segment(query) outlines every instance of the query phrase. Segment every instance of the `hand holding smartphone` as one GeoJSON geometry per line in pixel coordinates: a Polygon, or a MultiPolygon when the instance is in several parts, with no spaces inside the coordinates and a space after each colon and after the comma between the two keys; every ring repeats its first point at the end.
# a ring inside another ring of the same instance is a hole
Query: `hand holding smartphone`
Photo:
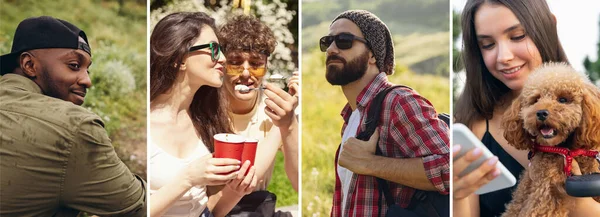
{"type": "MultiPolygon", "coordinates": [[[[474,161],[458,175],[463,176],[468,174],[479,167],[483,163],[494,156],[477,138],[464,124],[452,124],[453,138],[453,144],[459,144],[463,147],[457,155],[453,156],[453,159],[457,159],[463,156],[468,152],[476,148],[482,149],[482,155],[478,159],[474,161]]],[[[510,187],[516,184],[516,178],[504,167],[502,163],[498,162],[496,166],[500,171],[500,175],[474,192],[479,195],[499,190],[510,187]]]]}

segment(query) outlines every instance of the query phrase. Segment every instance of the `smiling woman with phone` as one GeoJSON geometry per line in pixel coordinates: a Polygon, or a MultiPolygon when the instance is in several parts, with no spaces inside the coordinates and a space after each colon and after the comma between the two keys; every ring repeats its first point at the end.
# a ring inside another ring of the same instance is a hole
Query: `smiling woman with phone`
{"type": "MultiPolygon", "coordinates": [[[[505,211],[505,205],[512,200],[511,194],[517,186],[476,196],[475,191],[498,176],[500,172],[495,165],[500,161],[515,177],[519,177],[524,168],[528,164],[527,151],[514,149],[503,137],[504,131],[500,126],[505,111],[519,94],[528,75],[544,62],[568,62],[567,58],[558,38],[555,18],[545,0],[522,0],[510,1],[488,0],[468,0],[462,14],[462,26],[464,50],[463,59],[467,77],[465,89],[458,100],[455,111],[455,122],[465,124],[495,156],[470,173],[462,174],[466,167],[482,155],[482,150],[475,148],[462,157],[454,159],[453,168],[453,212],[454,216],[474,217],[479,216],[498,216],[505,211]]],[[[589,206],[599,206],[590,198],[574,198],[577,202],[573,210],[580,216],[591,216],[595,211],[589,206]]],[[[452,153],[457,154],[462,148],[460,144],[454,144],[452,153]]]]}

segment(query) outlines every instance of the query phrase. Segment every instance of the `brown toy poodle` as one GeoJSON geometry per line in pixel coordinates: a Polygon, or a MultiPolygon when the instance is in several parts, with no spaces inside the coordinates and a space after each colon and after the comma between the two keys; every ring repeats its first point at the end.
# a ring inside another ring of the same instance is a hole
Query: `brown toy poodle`
{"type": "MultiPolygon", "coordinates": [[[[560,63],[547,63],[532,73],[526,82],[522,91],[505,114],[502,125],[505,129],[504,136],[510,144],[520,150],[529,150],[531,167],[525,169],[520,179],[520,183],[513,195],[513,200],[508,205],[503,217],[556,216],[568,216],[570,204],[565,189],[565,181],[570,174],[571,164],[565,165],[565,160],[569,158],[557,153],[543,152],[549,149],[554,151],[559,150],[566,152],[581,149],[575,152],[585,152],[589,150],[600,150],[600,89],[592,84],[585,75],[577,72],[568,65],[560,63]]],[[[574,158],[578,163],[583,175],[600,171],[598,162],[594,157],[578,156],[574,158]]],[[[600,202],[600,197],[595,197],[596,201],[600,202]]]]}

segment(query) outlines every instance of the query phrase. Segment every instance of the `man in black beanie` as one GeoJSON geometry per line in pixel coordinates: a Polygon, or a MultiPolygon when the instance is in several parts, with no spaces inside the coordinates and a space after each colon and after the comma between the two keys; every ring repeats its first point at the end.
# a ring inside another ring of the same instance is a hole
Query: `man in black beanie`
{"type": "Polygon", "coordinates": [[[46,16],[24,19],[17,28],[14,37],[11,53],[0,56],[0,148],[0,216],[77,216],[81,211],[104,216],[146,216],[145,182],[140,178],[132,174],[117,156],[101,120],[97,115],[82,107],[87,90],[91,85],[88,68],[91,64],[91,51],[86,34],[74,25],[66,21],[46,16]]]}
{"type": "Polygon", "coordinates": [[[338,15],[329,27],[329,34],[320,39],[320,50],[326,53],[326,80],[333,85],[340,85],[348,101],[341,114],[344,120],[342,131],[342,142],[336,154],[336,181],[331,216],[384,216],[390,206],[383,201],[377,178],[384,180],[389,187],[387,193],[392,197],[384,201],[406,209],[411,202],[416,189],[427,191],[437,191],[441,194],[449,194],[449,130],[447,125],[438,118],[435,110],[429,101],[410,88],[404,87],[395,88],[388,92],[381,104],[376,105],[381,110],[376,129],[370,138],[366,137],[365,141],[354,138],[366,129],[368,112],[376,95],[393,86],[386,78],[394,72],[394,47],[392,37],[388,28],[377,16],[365,10],[351,10],[338,15]],[[377,146],[381,153],[376,154],[377,146]]]}

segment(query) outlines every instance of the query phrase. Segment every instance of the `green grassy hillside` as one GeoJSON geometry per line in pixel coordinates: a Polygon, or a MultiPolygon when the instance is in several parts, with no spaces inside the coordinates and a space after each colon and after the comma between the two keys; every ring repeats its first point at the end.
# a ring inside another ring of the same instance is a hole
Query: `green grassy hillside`
{"type": "Polygon", "coordinates": [[[407,67],[412,71],[418,74],[431,74],[449,77],[449,28],[448,21],[449,13],[447,0],[406,0],[402,1],[390,0],[374,0],[370,1],[350,0],[305,0],[302,5],[302,29],[302,53],[307,53],[318,46],[318,39],[328,34],[328,28],[334,18],[343,11],[350,9],[361,9],[370,11],[379,17],[388,27],[394,38],[397,62],[407,67]]]}

